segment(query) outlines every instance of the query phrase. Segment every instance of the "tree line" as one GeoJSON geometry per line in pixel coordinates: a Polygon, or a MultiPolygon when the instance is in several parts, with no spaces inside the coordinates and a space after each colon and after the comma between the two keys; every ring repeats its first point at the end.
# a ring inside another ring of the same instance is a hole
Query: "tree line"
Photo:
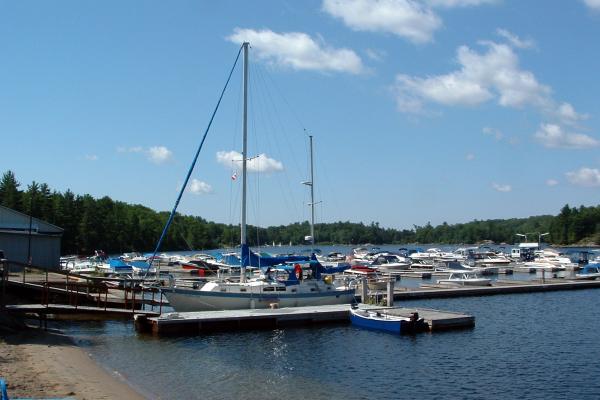
{"type": "MultiPolygon", "coordinates": [[[[88,194],[78,196],[69,190],[63,193],[50,189],[46,183],[31,182],[23,191],[12,171],[6,171],[0,181],[0,204],[64,228],[61,250],[63,254],[91,254],[96,248],[111,253],[153,250],[169,216],[169,212],[157,212],[145,206],[117,201],[107,197],[95,198],[88,194]]],[[[548,242],[564,245],[582,243],[600,245],[600,206],[573,208],[566,204],[557,216],[546,215],[517,219],[475,221],[452,225],[444,223],[434,227],[429,223],[409,229],[382,228],[376,221],[369,224],[349,222],[320,223],[315,226],[315,239],[322,244],[373,244],[440,243],[449,244],[476,243],[488,240],[497,243],[513,243],[517,240],[516,233],[528,234],[528,241],[537,241],[541,233],[549,233],[543,238],[548,242]]],[[[161,247],[161,251],[172,251],[208,249],[234,247],[239,243],[239,226],[212,222],[197,216],[177,214],[161,247]]],[[[248,241],[251,246],[270,244],[305,244],[305,237],[311,231],[308,221],[264,228],[248,226],[248,241]]]]}

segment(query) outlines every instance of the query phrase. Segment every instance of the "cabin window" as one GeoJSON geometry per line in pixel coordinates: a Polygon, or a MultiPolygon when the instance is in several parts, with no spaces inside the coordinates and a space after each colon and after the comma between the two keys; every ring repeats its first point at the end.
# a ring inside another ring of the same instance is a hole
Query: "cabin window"
{"type": "Polygon", "coordinates": [[[226,290],[227,289],[223,288],[222,287],[221,292],[226,292],[226,290]]]}
{"type": "Polygon", "coordinates": [[[264,287],[263,290],[265,292],[269,291],[270,292],[274,291],[274,287],[264,287]]]}
{"type": "Polygon", "coordinates": [[[240,288],[240,292],[246,292],[247,289],[245,288],[240,288]]]}
{"type": "Polygon", "coordinates": [[[315,288],[311,288],[311,292],[313,292],[317,290],[315,288]]]}
{"type": "Polygon", "coordinates": [[[286,287],[276,287],[276,291],[286,291],[286,287]]]}
{"type": "Polygon", "coordinates": [[[332,289],[329,285],[327,288],[327,290],[331,290],[332,289]]]}
{"type": "Polygon", "coordinates": [[[297,290],[298,289],[291,289],[291,292],[295,293],[297,290]]]}

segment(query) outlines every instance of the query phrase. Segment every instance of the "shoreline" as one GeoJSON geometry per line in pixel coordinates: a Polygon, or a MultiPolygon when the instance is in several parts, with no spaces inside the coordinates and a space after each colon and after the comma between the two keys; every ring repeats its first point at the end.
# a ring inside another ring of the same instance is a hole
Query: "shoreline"
{"type": "Polygon", "coordinates": [[[0,334],[0,377],[6,381],[9,397],[45,398],[104,399],[143,400],[149,398],[123,380],[117,372],[110,372],[103,367],[70,337],[58,331],[46,331],[30,328],[16,332],[0,334]]]}

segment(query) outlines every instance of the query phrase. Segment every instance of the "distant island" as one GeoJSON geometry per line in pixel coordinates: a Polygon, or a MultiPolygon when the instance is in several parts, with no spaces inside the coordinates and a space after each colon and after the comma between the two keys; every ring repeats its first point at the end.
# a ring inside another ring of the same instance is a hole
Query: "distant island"
{"type": "MultiPolygon", "coordinates": [[[[78,195],[68,190],[63,193],[50,189],[46,183],[31,182],[23,191],[13,172],[9,170],[3,174],[0,184],[0,204],[54,224],[65,229],[61,250],[63,254],[90,254],[98,248],[110,253],[153,250],[168,217],[168,212],[157,212],[142,205],[125,203],[105,196],[97,199],[88,194],[78,195]]],[[[514,243],[517,233],[528,233],[530,241],[537,241],[540,233],[549,233],[543,240],[558,245],[600,245],[600,205],[588,207],[572,207],[566,204],[556,216],[548,215],[520,218],[473,221],[467,223],[415,226],[411,229],[382,228],[376,221],[369,224],[350,222],[319,223],[315,227],[316,239],[319,244],[416,244],[437,243],[446,244],[469,243],[514,243]]],[[[239,226],[207,221],[201,217],[177,214],[162,247],[161,251],[177,251],[195,249],[210,249],[236,246],[239,234],[239,226]]],[[[304,238],[310,231],[308,222],[297,222],[292,224],[262,228],[249,226],[249,244],[253,246],[276,243],[289,244],[304,244],[304,238]]]]}

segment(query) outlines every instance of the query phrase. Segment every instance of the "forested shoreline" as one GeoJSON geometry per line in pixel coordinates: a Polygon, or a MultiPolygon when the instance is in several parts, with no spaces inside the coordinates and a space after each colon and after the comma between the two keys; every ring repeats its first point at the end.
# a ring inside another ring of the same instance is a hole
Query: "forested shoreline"
{"type": "MultiPolygon", "coordinates": [[[[168,217],[168,212],[157,212],[140,204],[130,204],[106,197],[95,198],[88,194],[78,195],[68,190],[63,193],[50,189],[48,184],[33,182],[23,189],[11,170],[3,174],[0,184],[0,204],[63,228],[62,254],[91,254],[96,249],[102,249],[110,253],[153,250],[168,217]]],[[[491,241],[497,243],[513,243],[521,240],[516,233],[527,234],[529,241],[537,241],[541,233],[550,233],[543,238],[547,242],[559,245],[583,244],[588,245],[600,245],[600,206],[576,207],[565,205],[556,216],[546,215],[521,218],[473,221],[467,223],[415,226],[411,229],[382,228],[375,221],[370,224],[347,222],[322,223],[315,226],[316,241],[321,244],[408,244],[443,243],[452,244],[491,241]]],[[[239,226],[212,222],[201,217],[177,214],[160,251],[209,249],[235,246],[239,237],[239,226]]],[[[309,222],[298,223],[264,228],[248,226],[248,238],[250,245],[281,243],[304,244],[304,238],[310,231],[309,222]]]]}

